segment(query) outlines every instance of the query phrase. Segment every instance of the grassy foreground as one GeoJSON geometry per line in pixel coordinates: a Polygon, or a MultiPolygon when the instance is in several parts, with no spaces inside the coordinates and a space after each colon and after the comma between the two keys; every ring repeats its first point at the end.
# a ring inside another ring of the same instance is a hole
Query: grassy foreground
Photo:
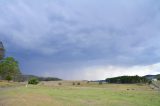
{"type": "MultiPolygon", "coordinates": [[[[63,85],[58,85],[56,86],[50,82],[50,84],[46,84],[34,86],[29,85],[28,87],[22,86],[6,88],[0,88],[0,106],[160,106],[160,92],[155,90],[153,90],[147,85],[127,84],[121,85],[123,84],[107,84],[99,85],[95,83],[96,84],[83,84],[74,86],[72,85],[63,85]]],[[[7,84],[11,84],[6,82],[7,83],[3,83],[3,86],[7,84]]],[[[0,86],[2,86],[2,82],[0,82],[0,86]]]]}

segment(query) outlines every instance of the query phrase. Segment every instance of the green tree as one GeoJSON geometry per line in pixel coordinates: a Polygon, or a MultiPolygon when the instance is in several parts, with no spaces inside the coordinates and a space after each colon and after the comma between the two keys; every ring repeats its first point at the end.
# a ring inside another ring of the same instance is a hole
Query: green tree
{"type": "Polygon", "coordinates": [[[28,85],[29,84],[37,85],[39,82],[40,81],[36,78],[32,78],[28,81],[28,85]]]}
{"type": "Polygon", "coordinates": [[[0,75],[2,79],[7,79],[8,75],[10,78],[9,79],[11,80],[16,77],[16,76],[20,74],[19,65],[18,67],[18,62],[12,57],[6,57],[8,58],[4,58],[0,63],[0,75]]]}
{"type": "Polygon", "coordinates": [[[5,79],[9,81],[8,82],[12,80],[12,77],[9,75],[7,75],[5,79]]]}

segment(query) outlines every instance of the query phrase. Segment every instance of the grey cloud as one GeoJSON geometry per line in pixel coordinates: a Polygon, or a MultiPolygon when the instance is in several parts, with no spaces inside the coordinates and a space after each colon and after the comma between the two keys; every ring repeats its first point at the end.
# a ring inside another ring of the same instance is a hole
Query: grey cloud
{"type": "Polygon", "coordinates": [[[32,59],[33,55],[41,61],[48,58],[50,63],[58,61],[59,65],[60,64],[64,65],[63,62],[69,62],[79,64],[84,64],[91,65],[100,64],[107,65],[105,64],[122,65],[152,64],[158,62],[159,62],[160,57],[159,53],[160,49],[159,44],[160,35],[159,28],[160,21],[159,19],[160,15],[159,11],[160,2],[155,0],[129,0],[111,0],[113,1],[105,0],[98,1],[96,0],[89,1],[83,0],[45,0],[47,1],[39,0],[30,1],[26,0],[10,0],[8,1],[1,1],[0,6],[0,38],[5,44],[8,50],[9,54],[15,53],[13,54],[20,59],[25,63],[22,57],[28,57],[31,61],[35,61],[32,59]],[[12,45],[14,45],[14,50],[12,50],[12,45]],[[94,61],[92,62],[86,63],[89,61],[94,61]],[[22,54],[19,56],[17,55],[22,54]]]}

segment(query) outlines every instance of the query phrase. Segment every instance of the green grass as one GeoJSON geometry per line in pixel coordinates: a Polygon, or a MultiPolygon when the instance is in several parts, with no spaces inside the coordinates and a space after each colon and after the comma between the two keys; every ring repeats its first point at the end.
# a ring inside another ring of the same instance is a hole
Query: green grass
{"type": "Polygon", "coordinates": [[[122,85],[123,84],[105,84],[101,85],[95,84],[83,84],[79,86],[65,85],[64,87],[63,85],[59,86],[46,86],[42,85],[32,86],[30,85],[26,88],[25,86],[17,87],[12,89],[6,90],[1,90],[0,93],[0,106],[160,106],[160,92],[158,91],[153,90],[147,85],[126,84],[122,85]]]}

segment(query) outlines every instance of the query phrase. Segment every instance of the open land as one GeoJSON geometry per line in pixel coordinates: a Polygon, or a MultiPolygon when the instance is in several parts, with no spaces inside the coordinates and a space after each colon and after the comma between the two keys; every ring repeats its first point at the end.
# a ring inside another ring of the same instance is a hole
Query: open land
{"type": "Polygon", "coordinates": [[[160,94],[159,90],[154,89],[149,86],[150,85],[144,84],[104,84],[100,85],[100,84],[96,82],[78,81],[59,81],[41,82],[40,84],[36,85],[30,85],[26,86],[25,84],[1,81],[0,84],[0,106],[160,106],[160,94]],[[78,85],[76,84],[81,83],[78,85]]]}

